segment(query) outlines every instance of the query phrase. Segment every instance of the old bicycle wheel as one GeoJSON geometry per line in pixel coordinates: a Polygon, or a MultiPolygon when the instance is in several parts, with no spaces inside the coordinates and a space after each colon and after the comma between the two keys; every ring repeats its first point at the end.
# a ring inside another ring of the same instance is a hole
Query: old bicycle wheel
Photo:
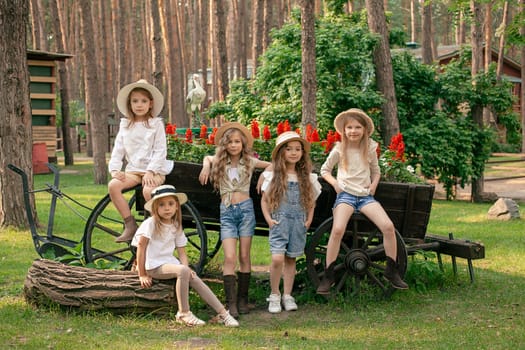
{"type": "MultiPolygon", "coordinates": [[[[87,262],[101,265],[108,264],[115,264],[125,269],[130,269],[134,259],[133,247],[125,243],[115,243],[115,238],[120,235],[124,227],[123,219],[111,203],[111,198],[107,194],[95,207],[88,219],[83,236],[84,248],[84,254],[87,262]]],[[[206,261],[207,246],[206,231],[199,214],[190,201],[182,206],[183,227],[188,240],[186,250],[190,264],[197,273],[201,273],[206,261]]],[[[141,194],[142,188],[138,186],[124,191],[123,193],[129,204],[132,214],[140,225],[144,218],[143,200],[141,194]]]]}
{"type": "MultiPolygon", "coordinates": [[[[359,215],[354,215],[349,223],[340,247],[335,267],[335,282],[332,293],[342,293],[354,295],[370,290],[374,293],[380,293],[386,296],[390,295],[394,290],[384,276],[386,264],[386,256],[381,232],[370,222],[366,218],[359,215]]],[[[322,223],[319,226],[309,238],[305,252],[308,275],[314,286],[318,286],[324,274],[327,246],[334,218],[330,217],[322,223]]],[[[401,277],[403,278],[407,268],[407,252],[405,244],[399,233],[396,229],[397,251],[397,258],[401,277]]]]}

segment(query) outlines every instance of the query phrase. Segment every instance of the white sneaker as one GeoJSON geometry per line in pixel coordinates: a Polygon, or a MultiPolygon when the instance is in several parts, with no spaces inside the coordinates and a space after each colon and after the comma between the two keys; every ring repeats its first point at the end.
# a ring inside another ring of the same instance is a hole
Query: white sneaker
{"type": "Polygon", "coordinates": [[[284,308],[285,311],[294,311],[298,309],[298,307],[296,303],[295,304],[295,299],[290,295],[283,295],[282,298],[282,304],[284,308]]]}
{"type": "Polygon", "coordinates": [[[218,316],[219,321],[225,325],[227,327],[238,327],[239,325],[238,321],[232,316],[230,314],[227,310],[226,313],[221,315],[220,313],[218,316]]]}
{"type": "Polygon", "coordinates": [[[269,298],[267,298],[267,300],[269,303],[268,311],[271,313],[280,313],[282,309],[281,308],[281,299],[280,295],[276,294],[270,294],[269,298]]]}

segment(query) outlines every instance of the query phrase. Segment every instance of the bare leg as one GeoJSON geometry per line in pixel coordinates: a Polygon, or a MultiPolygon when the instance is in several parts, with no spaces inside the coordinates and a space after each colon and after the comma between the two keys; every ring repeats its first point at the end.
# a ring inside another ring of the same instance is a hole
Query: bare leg
{"type": "Polygon", "coordinates": [[[283,294],[287,295],[291,295],[291,294],[293,287],[296,271],[296,258],[286,257],[285,255],[284,261],[283,284],[283,294]]]}
{"type": "Polygon", "coordinates": [[[274,294],[280,295],[280,282],[282,274],[284,262],[284,254],[272,254],[272,259],[270,269],[270,275],[271,293],[274,294]]]}
{"type": "Polygon", "coordinates": [[[237,259],[237,238],[227,238],[222,241],[222,245],[224,254],[223,275],[235,275],[235,270],[237,259]]]}
{"type": "Polygon", "coordinates": [[[348,222],[354,211],[354,208],[351,206],[343,203],[338,205],[333,211],[333,224],[328,243],[327,247],[326,262],[327,267],[336,260],[339,252],[340,248],[341,241],[344,235],[348,222]]]}
{"type": "Polygon", "coordinates": [[[242,272],[251,272],[251,251],[252,237],[240,237],[239,242],[239,271],[242,272]]]}
{"type": "Polygon", "coordinates": [[[361,212],[369,218],[378,228],[382,232],[383,236],[384,246],[386,255],[396,261],[397,255],[397,244],[394,225],[383,208],[378,202],[374,202],[367,205],[361,208],[361,212]]]}

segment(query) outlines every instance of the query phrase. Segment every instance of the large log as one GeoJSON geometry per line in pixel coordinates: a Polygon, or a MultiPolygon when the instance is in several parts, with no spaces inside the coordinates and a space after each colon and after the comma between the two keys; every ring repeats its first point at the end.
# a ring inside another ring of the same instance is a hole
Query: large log
{"type": "Polygon", "coordinates": [[[67,265],[51,260],[39,259],[34,261],[28,272],[24,285],[24,294],[27,302],[36,306],[49,306],[58,305],[64,308],[81,311],[92,310],[99,310],[108,311],[116,314],[133,313],[169,313],[177,309],[177,302],[174,290],[175,280],[154,280],[153,287],[146,289],[141,288],[139,279],[135,271],[101,270],[67,265]]]}

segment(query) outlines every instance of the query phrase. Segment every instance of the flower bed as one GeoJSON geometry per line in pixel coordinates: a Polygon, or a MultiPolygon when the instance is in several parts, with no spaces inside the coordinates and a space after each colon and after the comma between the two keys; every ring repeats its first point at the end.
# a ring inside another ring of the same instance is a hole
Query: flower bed
{"type": "MultiPolygon", "coordinates": [[[[168,158],[174,160],[197,163],[201,164],[204,156],[214,154],[215,150],[214,140],[217,128],[210,129],[202,124],[198,134],[188,127],[182,136],[174,124],[167,124],[166,129],[168,148],[168,158]]],[[[409,163],[405,154],[405,147],[402,134],[400,133],[393,137],[389,146],[383,152],[379,144],[377,151],[383,181],[409,183],[424,183],[423,179],[417,175],[414,168],[409,163]]],[[[279,123],[273,134],[267,124],[263,129],[262,134],[257,121],[253,120],[250,127],[254,142],[253,149],[256,157],[264,160],[271,161],[271,154],[275,144],[275,137],[286,131],[290,131],[291,127],[287,121],[279,123]]],[[[306,128],[305,137],[311,144],[310,156],[314,165],[315,171],[319,172],[320,168],[334,144],[341,139],[339,133],[329,130],[325,139],[321,140],[317,130],[309,125],[306,128]]],[[[301,130],[295,129],[300,134],[301,130]]]]}

